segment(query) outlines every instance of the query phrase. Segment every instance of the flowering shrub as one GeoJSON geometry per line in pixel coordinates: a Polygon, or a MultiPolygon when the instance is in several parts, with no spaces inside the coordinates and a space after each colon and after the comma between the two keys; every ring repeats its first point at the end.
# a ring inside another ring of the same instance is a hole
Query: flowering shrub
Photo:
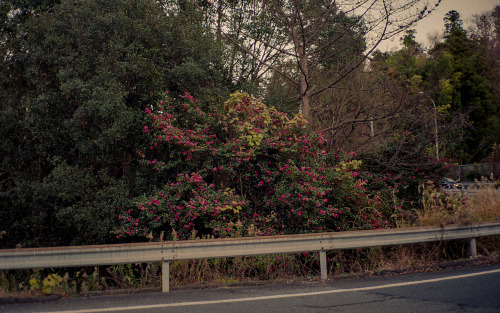
{"type": "Polygon", "coordinates": [[[382,201],[364,190],[366,182],[358,173],[361,163],[355,160],[347,160],[337,164],[324,150],[325,139],[319,134],[308,133],[307,123],[301,115],[290,116],[264,104],[244,93],[234,93],[218,110],[203,108],[187,93],[178,101],[170,100],[167,94],[155,110],[145,110],[152,122],[143,129],[153,140],[144,163],[153,168],[165,179],[164,187],[147,196],[136,199],[138,204],[133,208],[123,208],[119,217],[122,226],[117,232],[117,236],[138,236],[153,239],[186,239],[195,236],[229,237],[234,236],[263,235],[320,231],[334,231],[386,227],[389,223],[384,215],[382,201]]]}

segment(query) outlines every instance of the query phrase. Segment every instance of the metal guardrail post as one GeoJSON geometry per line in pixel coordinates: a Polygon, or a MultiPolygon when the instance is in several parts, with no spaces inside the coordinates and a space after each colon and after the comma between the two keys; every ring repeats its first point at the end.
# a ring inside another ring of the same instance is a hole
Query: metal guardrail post
{"type": "Polygon", "coordinates": [[[169,292],[169,286],[170,270],[170,266],[169,261],[164,261],[163,259],[162,264],[162,292],[167,293],[165,292],[169,292]]]}
{"type": "Polygon", "coordinates": [[[470,253],[471,257],[476,257],[477,255],[476,242],[475,238],[471,238],[470,241],[470,253]]]}
{"type": "Polygon", "coordinates": [[[321,280],[323,280],[323,281],[327,279],[327,266],[326,251],[320,251],[320,262],[321,276],[321,280]]]}

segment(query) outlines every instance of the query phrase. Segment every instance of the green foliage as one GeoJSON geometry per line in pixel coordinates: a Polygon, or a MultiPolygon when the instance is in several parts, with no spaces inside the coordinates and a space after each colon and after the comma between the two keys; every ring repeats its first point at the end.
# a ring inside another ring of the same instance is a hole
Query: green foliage
{"type": "MultiPolygon", "coordinates": [[[[441,150],[452,152],[447,156],[464,163],[469,163],[482,160],[489,152],[494,143],[499,141],[498,122],[500,114],[499,101],[500,97],[497,78],[500,66],[498,59],[491,53],[495,40],[486,38],[484,33],[481,38],[473,32],[469,33],[463,29],[460,14],[455,11],[449,11],[444,19],[445,25],[445,38],[443,42],[439,42],[426,53],[417,49],[410,49],[406,46],[414,44],[414,32],[408,33],[404,39],[405,48],[389,55],[385,61],[390,69],[390,73],[402,81],[415,93],[423,92],[434,100],[442,117],[440,121],[440,141],[444,146],[441,150]],[[462,119],[462,125],[453,125],[458,120],[453,117],[460,115],[468,116],[467,120],[462,119]],[[465,129],[457,131],[460,126],[465,129]]],[[[477,25],[484,29],[485,25],[477,25]]]]}
{"type": "MultiPolygon", "coordinates": [[[[22,220],[30,240],[8,231],[9,240],[38,245],[71,244],[71,238],[61,230],[65,229],[77,237],[76,241],[82,243],[88,238],[85,231],[79,238],[74,221],[60,219],[65,212],[58,212],[61,207],[86,207],[97,200],[103,206],[116,203],[117,199],[110,200],[110,196],[95,200],[100,183],[86,190],[89,194],[81,195],[82,190],[74,183],[81,179],[85,181],[89,176],[118,178],[124,175],[120,199],[129,187],[122,188],[124,184],[132,182],[134,167],[131,161],[142,134],[136,130],[141,122],[140,110],[144,109],[144,103],[155,98],[155,90],[162,81],[161,73],[156,69],[165,63],[152,51],[163,44],[161,39],[164,29],[158,20],[161,16],[153,4],[147,1],[135,2],[123,2],[121,7],[106,1],[76,2],[65,1],[48,13],[42,13],[31,18],[26,25],[26,50],[14,55],[15,61],[23,60],[23,66],[13,69],[19,82],[8,89],[19,93],[18,100],[3,92],[0,96],[7,100],[7,107],[2,112],[2,117],[6,122],[2,131],[3,141],[10,152],[2,161],[2,166],[11,169],[10,177],[4,182],[2,196],[13,212],[4,214],[24,216],[26,220],[22,220]],[[94,199],[86,202],[86,196],[94,199]]],[[[100,236],[94,237],[89,242],[108,241],[101,231],[96,229],[100,236]]],[[[104,223],[101,227],[110,227],[104,223]]],[[[9,224],[10,218],[4,221],[9,224]]]]}
{"type": "Polygon", "coordinates": [[[449,105],[451,112],[467,112],[472,126],[467,130],[463,139],[455,149],[461,161],[467,163],[480,160],[486,156],[491,146],[500,138],[495,130],[497,127],[495,123],[500,113],[498,102],[498,89],[494,87],[494,81],[490,78],[493,73],[498,72],[499,63],[486,54],[486,47],[475,41],[462,29],[459,13],[452,11],[447,16],[447,35],[444,43],[436,45],[432,52],[437,63],[430,62],[424,74],[428,83],[428,88],[434,84],[440,88],[431,92],[440,107],[449,105]]]}
{"type": "Polygon", "coordinates": [[[50,274],[40,282],[40,279],[34,278],[30,279],[29,282],[30,286],[30,290],[41,290],[43,294],[47,295],[61,289],[61,284],[63,281],[63,277],[62,277],[57,274],[50,274]]]}
{"type": "MultiPolygon", "coordinates": [[[[116,214],[117,207],[128,204],[127,199],[154,187],[156,183],[138,164],[139,155],[145,150],[146,138],[140,127],[145,123],[142,111],[159,97],[156,91],[166,85],[175,90],[189,88],[206,99],[217,98],[231,86],[222,68],[220,48],[199,21],[189,19],[189,12],[175,11],[166,16],[159,4],[152,0],[89,1],[64,0],[59,4],[44,2],[40,10],[28,8],[36,2],[29,2],[25,12],[33,12],[20,19],[3,20],[1,49],[3,61],[0,65],[0,131],[2,155],[0,159],[0,229],[7,231],[0,245],[13,247],[17,244],[39,246],[113,242],[109,231],[116,226],[116,219],[109,219],[116,214]]],[[[5,13],[7,3],[1,3],[5,13]]]]}
{"type": "Polygon", "coordinates": [[[445,33],[447,36],[449,38],[453,36],[460,36],[465,34],[465,33],[462,26],[463,22],[462,21],[459,13],[455,10],[452,10],[447,13],[443,19],[445,28],[445,33]]]}
{"type": "Polygon", "coordinates": [[[66,229],[65,235],[70,239],[69,244],[95,244],[111,241],[110,231],[116,224],[113,216],[117,214],[117,207],[128,205],[130,201],[122,195],[129,193],[126,181],[114,178],[102,171],[96,173],[90,170],[84,170],[62,163],[53,169],[51,173],[39,187],[39,198],[44,200],[47,206],[51,205],[54,209],[54,225],[60,225],[66,229]]]}
{"type": "Polygon", "coordinates": [[[420,49],[420,45],[416,40],[415,36],[416,32],[414,29],[410,29],[405,32],[405,36],[401,38],[401,42],[406,49],[420,49]]]}

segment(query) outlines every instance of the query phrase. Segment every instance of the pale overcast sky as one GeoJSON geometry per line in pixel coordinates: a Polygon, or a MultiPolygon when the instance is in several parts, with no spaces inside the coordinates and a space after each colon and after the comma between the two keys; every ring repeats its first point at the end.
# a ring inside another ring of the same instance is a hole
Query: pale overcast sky
{"type": "MultiPolygon", "coordinates": [[[[417,42],[421,43],[425,48],[429,43],[429,37],[437,35],[441,36],[444,31],[444,24],[443,19],[446,13],[452,10],[455,10],[459,12],[464,23],[464,27],[466,30],[473,15],[479,14],[485,12],[491,12],[495,6],[500,5],[500,0],[442,0],[441,4],[431,14],[414,25],[412,28],[417,31],[416,38],[417,42]]],[[[399,48],[400,36],[380,44],[379,48],[384,51],[399,48]]]]}

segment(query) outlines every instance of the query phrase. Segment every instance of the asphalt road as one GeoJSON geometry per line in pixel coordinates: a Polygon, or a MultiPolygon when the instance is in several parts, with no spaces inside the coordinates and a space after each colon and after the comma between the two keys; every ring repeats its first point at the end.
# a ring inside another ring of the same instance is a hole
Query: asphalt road
{"type": "Polygon", "coordinates": [[[325,282],[284,283],[253,286],[226,287],[203,289],[174,290],[168,293],[151,292],[127,295],[66,298],[51,302],[1,305],[0,312],[72,312],[76,313],[107,312],[263,312],[424,312],[500,312],[500,264],[496,264],[403,275],[370,277],[359,279],[329,280],[325,282]]]}

